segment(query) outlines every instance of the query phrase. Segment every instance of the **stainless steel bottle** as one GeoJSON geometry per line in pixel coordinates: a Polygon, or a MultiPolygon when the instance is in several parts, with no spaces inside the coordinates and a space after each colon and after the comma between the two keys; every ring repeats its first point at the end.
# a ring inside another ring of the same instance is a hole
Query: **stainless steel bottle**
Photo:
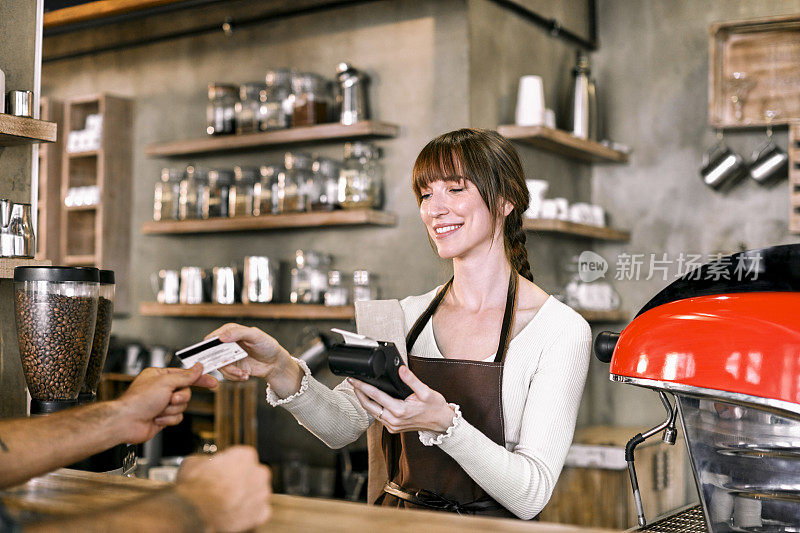
{"type": "Polygon", "coordinates": [[[598,136],[598,124],[596,90],[595,83],[591,76],[588,57],[580,51],[577,54],[576,66],[572,69],[573,79],[573,89],[571,95],[570,105],[568,109],[570,118],[568,127],[572,134],[579,138],[596,140],[598,136]]]}

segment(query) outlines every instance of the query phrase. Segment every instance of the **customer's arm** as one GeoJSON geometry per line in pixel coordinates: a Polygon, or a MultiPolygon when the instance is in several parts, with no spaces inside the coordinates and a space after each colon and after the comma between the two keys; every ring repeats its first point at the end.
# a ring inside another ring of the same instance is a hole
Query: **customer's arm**
{"type": "Polygon", "coordinates": [[[249,357],[220,369],[225,378],[235,381],[247,380],[250,376],[261,377],[268,383],[267,400],[271,405],[285,407],[300,423],[331,448],[340,448],[356,440],[369,426],[373,420],[359,403],[350,385],[344,382],[332,390],[312,377],[306,365],[294,358],[273,338],[259,329],[246,327],[236,324],[226,324],[206,337],[218,336],[224,342],[236,342],[248,352],[249,357]]]}
{"type": "Polygon", "coordinates": [[[131,532],[194,532],[241,531],[250,529],[266,521],[270,513],[269,497],[271,493],[270,472],[266,466],[259,464],[256,451],[250,447],[239,446],[230,448],[211,457],[191,456],[184,461],[175,486],[119,507],[66,519],[62,517],[55,521],[26,525],[25,531],[29,533],[87,533],[113,531],[122,533],[131,532]]]}
{"type": "Polygon", "coordinates": [[[197,365],[189,370],[170,368],[150,368],[143,371],[131,384],[128,389],[119,399],[71,409],[39,417],[0,421],[0,488],[8,487],[74,462],[123,442],[140,443],[150,439],[164,427],[180,422],[191,395],[190,385],[210,387],[216,386],[216,379],[202,375],[202,365],[197,365]]]}

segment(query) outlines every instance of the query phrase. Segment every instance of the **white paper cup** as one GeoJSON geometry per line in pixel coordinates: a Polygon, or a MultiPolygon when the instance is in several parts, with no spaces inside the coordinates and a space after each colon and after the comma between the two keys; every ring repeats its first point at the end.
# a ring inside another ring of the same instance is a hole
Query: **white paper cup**
{"type": "Polygon", "coordinates": [[[536,126],[544,124],[545,120],[545,110],[542,78],[540,76],[528,75],[520,78],[516,111],[516,124],[522,126],[536,126]]]}

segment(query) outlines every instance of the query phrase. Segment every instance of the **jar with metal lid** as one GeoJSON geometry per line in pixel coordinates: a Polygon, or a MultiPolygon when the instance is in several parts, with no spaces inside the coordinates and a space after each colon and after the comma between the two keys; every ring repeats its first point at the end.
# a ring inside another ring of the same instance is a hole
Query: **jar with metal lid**
{"type": "Polygon", "coordinates": [[[252,216],[254,212],[254,187],[258,180],[259,176],[259,168],[255,167],[246,167],[236,166],[234,169],[234,185],[231,191],[229,202],[230,208],[230,216],[252,216]]]}
{"type": "Polygon", "coordinates": [[[207,134],[214,135],[232,134],[236,132],[235,108],[238,98],[238,88],[233,85],[214,83],[209,83],[208,88],[207,121],[207,134]]]}
{"type": "Polygon", "coordinates": [[[332,270],[328,272],[328,287],[325,292],[324,303],[327,306],[343,306],[348,304],[348,293],[347,288],[343,285],[341,272],[337,270],[332,270]]]}
{"type": "Polygon", "coordinates": [[[297,250],[295,260],[296,266],[291,269],[291,286],[290,299],[291,303],[314,304],[323,303],[324,295],[327,288],[327,272],[332,260],[331,255],[313,251],[297,250]]]}
{"type": "Polygon", "coordinates": [[[259,174],[258,181],[254,184],[253,213],[254,216],[267,215],[274,213],[273,192],[275,191],[279,173],[285,170],[282,165],[262,165],[259,169],[259,174]]]}
{"type": "Polygon", "coordinates": [[[205,188],[205,198],[203,202],[203,218],[222,217],[226,217],[230,216],[229,209],[229,199],[234,179],[234,173],[230,170],[213,169],[208,171],[208,187],[205,188]]]}
{"type": "Polygon", "coordinates": [[[312,158],[309,154],[292,152],[287,152],[284,157],[285,170],[279,173],[276,187],[277,197],[277,213],[303,212],[307,210],[306,191],[308,181],[313,179],[312,158]]]}
{"type": "Polygon", "coordinates": [[[87,403],[95,400],[108,350],[112,324],[115,295],[115,272],[110,270],[99,270],[99,279],[98,307],[91,350],[86,372],[78,397],[79,403],[87,403]]]}
{"type": "Polygon", "coordinates": [[[206,195],[206,189],[208,186],[208,170],[188,165],[180,184],[179,209],[179,219],[190,219],[203,218],[206,195]]]}
{"type": "Polygon", "coordinates": [[[375,284],[374,276],[369,273],[371,272],[364,270],[355,270],[353,276],[353,302],[372,300],[377,299],[377,288],[375,284]]]}
{"type": "Polygon", "coordinates": [[[342,163],[333,159],[322,157],[318,157],[314,162],[312,168],[314,175],[312,190],[309,194],[310,210],[320,210],[329,211],[338,206],[338,186],[342,163]]]}
{"type": "Polygon", "coordinates": [[[260,104],[261,130],[285,129],[290,127],[294,103],[291,80],[293,75],[289,69],[277,69],[266,72],[266,86],[260,98],[260,104]]]}
{"type": "Polygon", "coordinates": [[[262,95],[266,98],[266,84],[259,82],[252,82],[239,85],[239,99],[235,104],[236,134],[251,133],[261,131],[262,116],[261,101],[262,95]]]}
{"type": "Polygon", "coordinates": [[[370,208],[379,209],[382,204],[382,176],[383,170],[380,162],[381,150],[370,143],[359,142],[345,143],[345,158],[339,180],[338,196],[339,204],[346,209],[370,208]]]}
{"type": "Polygon", "coordinates": [[[179,216],[180,183],[184,173],[183,169],[162,168],[160,180],[155,184],[153,220],[157,221],[166,220],[177,220],[179,216]]]}
{"type": "Polygon", "coordinates": [[[292,86],[294,97],[294,103],[292,117],[292,123],[293,127],[305,126],[324,123],[328,121],[328,108],[331,97],[329,82],[322,77],[313,73],[297,73],[292,76],[292,86]]]}

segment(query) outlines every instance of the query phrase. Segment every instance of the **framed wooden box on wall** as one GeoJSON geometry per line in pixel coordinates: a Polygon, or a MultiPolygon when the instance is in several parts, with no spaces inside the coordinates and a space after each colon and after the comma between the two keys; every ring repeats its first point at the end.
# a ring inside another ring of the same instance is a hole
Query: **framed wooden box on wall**
{"type": "Polygon", "coordinates": [[[790,15],[714,24],[710,26],[709,59],[709,123],[713,128],[764,127],[771,123],[775,125],[784,125],[791,121],[800,119],[800,42],[800,15],[790,15]]]}

